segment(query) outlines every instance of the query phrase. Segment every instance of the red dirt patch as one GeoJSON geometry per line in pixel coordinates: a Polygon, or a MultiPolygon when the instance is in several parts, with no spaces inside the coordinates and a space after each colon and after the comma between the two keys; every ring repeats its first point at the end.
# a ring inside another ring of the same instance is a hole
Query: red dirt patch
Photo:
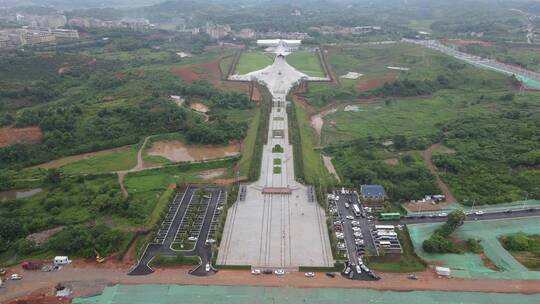
{"type": "Polygon", "coordinates": [[[253,92],[251,98],[251,100],[258,103],[263,101],[262,95],[260,91],[257,87],[254,87],[253,92]]]}
{"type": "Polygon", "coordinates": [[[42,130],[38,127],[16,128],[10,127],[0,128],[0,147],[6,147],[11,146],[17,144],[35,144],[40,142],[42,137],[42,130]]]}
{"type": "Polygon", "coordinates": [[[399,76],[395,74],[387,74],[387,75],[368,77],[361,79],[358,82],[356,86],[359,90],[366,91],[374,89],[380,87],[386,83],[389,82],[397,80],[399,76]]]}
{"type": "Polygon", "coordinates": [[[459,39],[453,40],[454,39],[450,40],[446,40],[447,42],[455,45],[459,47],[462,47],[470,45],[479,45],[483,47],[492,47],[496,44],[493,42],[478,40],[463,40],[459,39]]]}
{"type": "Polygon", "coordinates": [[[224,81],[221,80],[220,59],[218,59],[210,62],[183,67],[177,67],[172,69],[172,73],[181,77],[185,81],[205,80],[209,82],[214,86],[219,89],[229,92],[237,92],[241,91],[249,93],[249,86],[247,83],[224,81]]]}
{"type": "Polygon", "coordinates": [[[178,68],[174,68],[172,71],[173,74],[179,76],[182,80],[191,82],[192,81],[200,80],[200,79],[199,75],[194,72],[191,67],[180,67],[178,68]]]}

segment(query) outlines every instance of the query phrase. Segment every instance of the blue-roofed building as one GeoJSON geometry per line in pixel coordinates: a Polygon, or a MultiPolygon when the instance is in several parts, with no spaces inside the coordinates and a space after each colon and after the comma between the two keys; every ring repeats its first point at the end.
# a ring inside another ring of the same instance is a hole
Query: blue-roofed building
{"type": "Polygon", "coordinates": [[[383,201],[386,197],[385,191],[383,186],[381,185],[361,185],[360,190],[360,195],[363,200],[368,201],[383,201]]]}

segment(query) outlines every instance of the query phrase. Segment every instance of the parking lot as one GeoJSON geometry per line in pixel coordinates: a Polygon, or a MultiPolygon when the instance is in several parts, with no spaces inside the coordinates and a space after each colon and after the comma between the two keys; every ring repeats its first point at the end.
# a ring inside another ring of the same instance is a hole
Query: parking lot
{"type": "Polygon", "coordinates": [[[362,256],[377,254],[377,251],[371,233],[374,218],[366,212],[360,203],[357,194],[353,191],[349,191],[344,189],[336,191],[329,195],[328,200],[332,217],[333,226],[338,240],[338,248],[340,256],[348,258],[348,262],[344,270],[343,274],[351,279],[364,280],[376,280],[377,276],[368,269],[367,265],[363,265],[362,256]],[[354,208],[358,208],[355,213],[354,208]]]}
{"type": "Polygon", "coordinates": [[[152,243],[148,244],[146,249],[138,264],[131,270],[129,274],[134,275],[140,275],[152,273],[154,271],[148,265],[155,256],[174,256],[179,253],[189,256],[199,256],[202,262],[200,266],[192,271],[191,273],[195,275],[206,275],[212,272],[206,270],[206,264],[210,262],[212,255],[211,244],[215,243],[216,228],[219,215],[222,211],[226,197],[225,192],[222,187],[204,187],[190,186],[184,191],[178,192],[175,196],[163,221],[152,243]]]}

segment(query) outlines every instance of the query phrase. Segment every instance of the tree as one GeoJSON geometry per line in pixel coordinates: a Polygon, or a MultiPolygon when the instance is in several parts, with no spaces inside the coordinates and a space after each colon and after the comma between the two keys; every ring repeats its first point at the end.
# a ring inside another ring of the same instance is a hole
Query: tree
{"type": "Polygon", "coordinates": [[[48,170],[47,171],[47,175],[46,179],[48,183],[54,184],[56,185],[60,183],[62,178],[61,177],[61,172],[59,169],[53,168],[48,170]]]}
{"type": "Polygon", "coordinates": [[[466,216],[465,212],[462,210],[455,210],[451,212],[450,212],[447,219],[447,223],[451,229],[453,231],[464,223],[466,216]]]}

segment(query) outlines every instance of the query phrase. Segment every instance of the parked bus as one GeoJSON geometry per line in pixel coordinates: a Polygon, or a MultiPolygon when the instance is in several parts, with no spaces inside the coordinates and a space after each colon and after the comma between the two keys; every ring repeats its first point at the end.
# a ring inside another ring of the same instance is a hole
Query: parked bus
{"type": "Polygon", "coordinates": [[[399,220],[401,216],[399,212],[398,214],[397,212],[395,213],[381,213],[380,216],[380,220],[384,221],[388,221],[399,220]]]}
{"type": "Polygon", "coordinates": [[[355,215],[355,216],[360,217],[362,213],[360,209],[358,204],[353,204],[352,207],[354,208],[352,208],[355,215]]]}

